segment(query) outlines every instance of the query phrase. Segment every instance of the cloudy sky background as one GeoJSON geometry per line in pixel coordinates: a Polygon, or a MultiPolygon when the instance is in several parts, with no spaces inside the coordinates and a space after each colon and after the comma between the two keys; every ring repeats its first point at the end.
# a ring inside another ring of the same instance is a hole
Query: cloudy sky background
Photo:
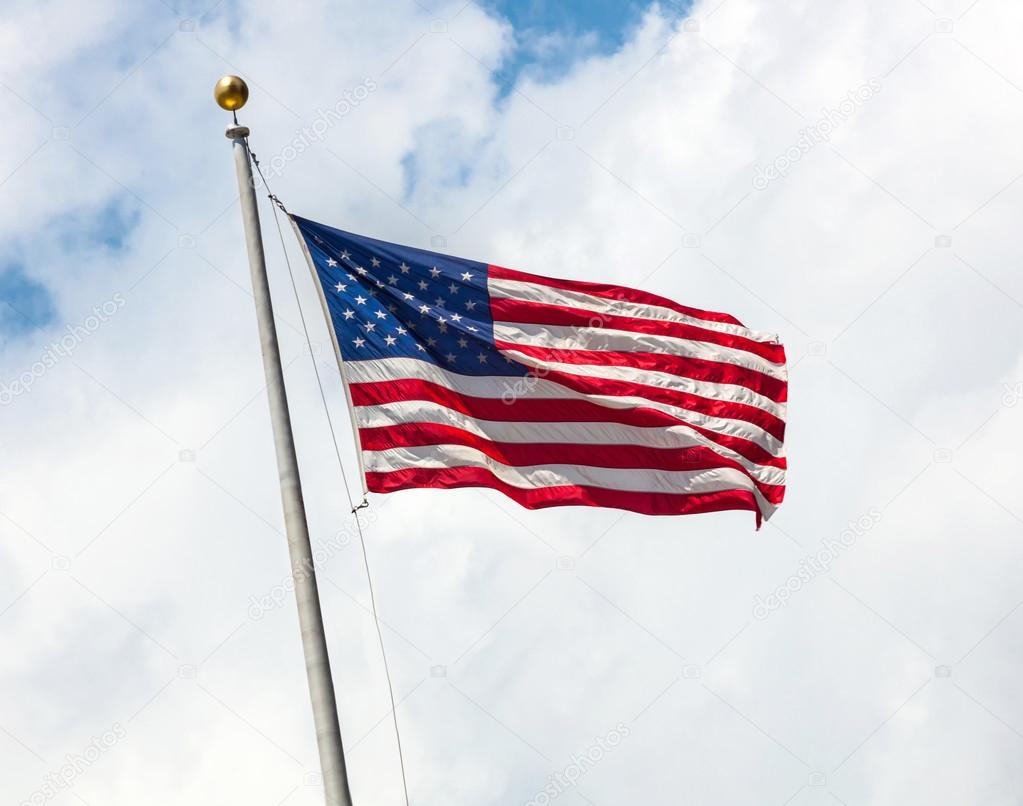
{"type": "MultiPolygon", "coordinates": [[[[226,117],[211,101],[212,83],[227,71],[245,75],[253,94],[242,115],[262,162],[281,167],[271,187],[295,213],[359,233],[556,276],[630,284],[782,334],[790,358],[789,494],[779,514],[758,533],[748,512],[660,520],[608,510],[523,511],[492,491],[410,492],[372,498],[367,538],[397,697],[412,799],[418,805],[528,804],[550,779],[623,724],[629,735],[555,800],[560,804],[1018,804],[1023,785],[1021,664],[1023,523],[1018,493],[1023,432],[1023,276],[1019,275],[1023,108],[1022,8],[1008,0],[638,3],[420,2],[63,2],[8,0],[0,17],[0,387],[7,391],[74,326],[88,333],[0,406],[0,796],[19,804],[115,725],[124,735],[70,775],[52,804],[98,806],[239,803],[300,806],[323,802],[294,605],[284,588],[288,563],[226,117]],[[873,80],[875,88],[831,134],[763,188],[753,180],[826,114],[873,80]],[[767,616],[754,606],[861,518],[853,544],[767,616]],[[360,86],[373,90],[315,139],[301,132],[360,86]],[[114,312],[93,329],[88,317],[105,304],[114,312]]],[[[355,801],[361,806],[402,803],[394,734],[363,566],[313,370],[320,367],[347,468],[356,467],[343,396],[311,282],[290,231],[284,234],[314,342],[310,356],[269,205],[263,205],[264,233],[314,542],[334,549],[319,573],[355,801]]]]}

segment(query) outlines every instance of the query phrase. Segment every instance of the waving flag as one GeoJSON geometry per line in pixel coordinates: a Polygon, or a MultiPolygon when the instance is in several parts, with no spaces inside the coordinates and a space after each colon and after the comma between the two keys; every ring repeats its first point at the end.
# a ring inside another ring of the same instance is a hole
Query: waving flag
{"type": "Polygon", "coordinates": [[[337,347],[359,437],[366,490],[383,493],[410,488],[490,487],[528,508],[568,505],[611,507],[659,516],[731,509],[753,510],[758,524],[781,504],[785,488],[784,439],[787,380],[784,350],[776,336],[749,330],[733,317],[686,307],[654,294],[619,286],[553,279],[350,234],[293,215],[320,288],[337,347]]]}

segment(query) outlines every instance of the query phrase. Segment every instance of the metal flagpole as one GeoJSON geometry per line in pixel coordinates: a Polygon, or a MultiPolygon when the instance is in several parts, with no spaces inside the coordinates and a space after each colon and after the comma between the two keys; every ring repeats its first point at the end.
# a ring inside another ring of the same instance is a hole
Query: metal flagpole
{"type": "MultiPolygon", "coordinates": [[[[304,654],[327,806],[352,806],[338,717],[299,472],[266,269],[258,210],[247,142],[249,128],[238,125],[236,116],[225,134],[232,141],[263,359],[279,475],[286,530],[304,654]]],[[[217,83],[214,96],[222,108],[233,113],[244,105],[248,97],[248,88],[243,80],[235,76],[226,76],[217,83]]]]}

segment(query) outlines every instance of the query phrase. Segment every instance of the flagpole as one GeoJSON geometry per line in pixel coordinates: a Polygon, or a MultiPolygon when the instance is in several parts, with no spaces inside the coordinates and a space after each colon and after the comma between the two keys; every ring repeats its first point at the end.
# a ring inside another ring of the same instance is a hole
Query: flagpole
{"type": "MultiPolygon", "coordinates": [[[[326,806],[348,806],[352,804],[320,604],[304,503],[266,268],[257,203],[247,142],[249,128],[237,125],[237,117],[225,133],[232,143],[267,387],[289,552],[324,788],[326,806]]],[[[248,88],[243,80],[235,76],[226,76],[217,83],[214,96],[222,108],[233,113],[244,105],[248,97],[248,88]]]]}

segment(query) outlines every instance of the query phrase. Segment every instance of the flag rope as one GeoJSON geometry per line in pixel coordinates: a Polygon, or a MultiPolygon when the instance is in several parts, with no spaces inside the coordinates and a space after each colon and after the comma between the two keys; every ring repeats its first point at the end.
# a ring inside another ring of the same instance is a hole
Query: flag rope
{"type": "MultiPolygon", "coordinates": [[[[390,699],[392,719],[395,732],[405,805],[410,806],[402,741],[397,716],[395,694],[378,612],[376,597],[364,534],[358,511],[369,506],[368,499],[364,496],[361,504],[355,505],[345,468],[316,358],[313,352],[310,336],[278,214],[278,209],[287,215],[291,215],[281,200],[271,191],[256,155],[249,146],[248,138],[244,138],[246,149],[272,204],[274,219],[281,243],[303,331],[307,344],[342,478],[350,510],[354,517],[361,548],[370,597],[372,615],[378,639],[390,699]]],[[[354,447],[359,451],[359,444],[354,447]]]]}

